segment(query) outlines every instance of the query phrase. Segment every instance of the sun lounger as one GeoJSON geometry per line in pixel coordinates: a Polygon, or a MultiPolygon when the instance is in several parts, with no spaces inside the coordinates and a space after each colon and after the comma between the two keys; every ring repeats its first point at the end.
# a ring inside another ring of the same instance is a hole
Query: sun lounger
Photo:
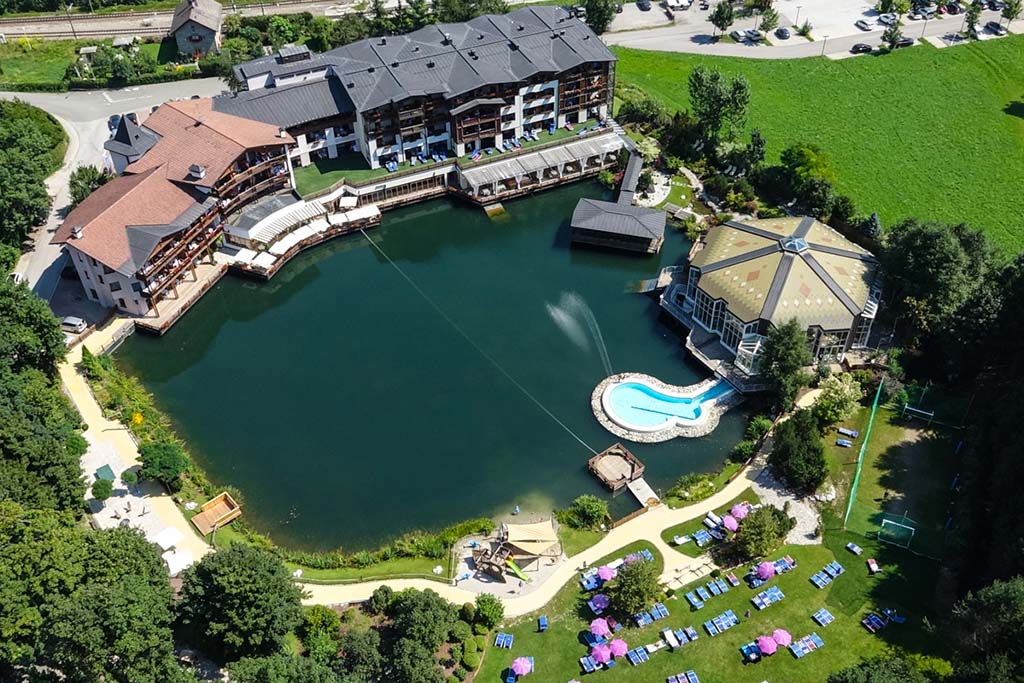
{"type": "Polygon", "coordinates": [[[651,551],[645,548],[646,549],[640,550],[640,554],[646,562],[654,562],[654,557],[651,551]]]}
{"type": "Polygon", "coordinates": [[[808,637],[813,644],[816,649],[820,648],[824,646],[823,640],[819,637],[817,633],[811,633],[808,637]]]}
{"type": "Polygon", "coordinates": [[[841,434],[850,438],[855,439],[859,437],[859,431],[850,429],[844,427],[840,427],[837,431],[841,434]]]}
{"type": "Polygon", "coordinates": [[[715,529],[718,525],[713,521],[709,518],[705,518],[703,521],[704,526],[705,526],[709,529],[715,529]]]}
{"type": "Polygon", "coordinates": [[[728,584],[720,578],[715,579],[715,583],[718,587],[721,593],[725,593],[730,590],[728,584]]]}
{"type": "Polygon", "coordinates": [[[686,535],[675,535],[673,539],[675,545],[682,545],[692,540],[690,536],[686,535]]]}
{"type": "Polygon", "coordinates": [[[685,645],[689,640],[687,635],[684,629],[675,629],[673,632],[680,645],[685,645]]]}
{"type": "Polygon", "coordinates": [[[713,538],[719,541],[726,541],[726,536],[722,532],[716,529],[708,530],[708,534],[713,538]]]}
{"type": "Polygon", "coordinates": [[[812,615],[812,619],[822,627],[826,627],[834,621],[834,617],[826,608],[821,608],[812,615]]]}
{"type": "Polygon", "coordinates": [[[704,586],[698,586],[696,589],[697,594],[702,600],[706,602],[711,599],[712,596],[710,595],[704,586]]]}
{"type": "Polygon", "coordinates": [[[599,608],[594,605],[593,600],[588,600],[587,603],[588,606],[595,616],[599,616],[604,610],[599,608]]]}
{"type": "Polygon", "coordinates": [[[709,621],[705,621],[703,625],[706,630],[709,634],[709,635],[713,637],[717,635],[718,631],[710,619],[709,621]]]}
{"type": "Polygon", "coordinates": [[[876,574],[881,572],[881,569],[877,562],[874,558],[871,558],[866,561],[868,567],[871,574],[876,574]]]}
{"type": "Polygon", "coordinates": [[[546,616],[541,616],[538,620],[538,631],[543,632],[547,630],[549,626],[548,617],[546,616]]]}
{"type": "Polygon", "coordinates": [[[686,678],[688,683],[699,683],[699,679],[697,675],[694,671],[690,670],[685,673],[686,678]]]}
{"type": "Polygon", "coordinates": [[[836,440],[836,445],[846,448],[850,448],[853,446],[853,442],[848,439],[843,439],[841,438],[836,440]]]}
{"type": "Polygon", "coordinates": [[[588,647],[593,647],[600,644],[607,642],[606,638],[602,636],[597,636],[591,633],[587,632],[584,635],[584,639],[588,647]]]}
{"type": "Polygon", "coordinates": [[[846,545],[847,550],[851,552],[856,555],[861,555],[863,551],[859,546],[851,542],[846,545]]]}
{"type": "Polygon", "coordinates": [[[508,683],[515,683],[517,677],[514,671],[509,668],[506,673],[505,682],[508,683]]]}
{"type": "Polygon", "coordinates": [[[671,675],[666,678],[666,682],[669,683],[679,683],[679,680],[677,675],[671,675]]]}
{"type": "Polygon", "coordinates": [[[734,587],[738,587],[741,583],[739,579],[735,575],[734,573],[730,573],[726,575],[726,578],[730,584],[734,587]]]}
{"type": "Polygon", "coordinates": [[[721,594],[721,591],[715,582],[711,581],[707,583],[708,590],[713,594],[711,595],[717,596],[721,594]]]}
{"type": "Polygon", "coordinates": [[[651,615],[647,612],[642,612],[634,615],[634,621],[638,627],[643,627],[653,623],[653,619],[651,615]]]}
{"type": "Polygon", "coordinates": [[[699,634],[697,630],[692,626],[684,627],[684,630],[690,642],[695,641],[699,638],[699,634]]]}
{"type": "Polygon", "coordinates": [[[588,655],[579,659],[581,667],[585,673],[591,673],[597,670],[598,666],[596,660],[594,660],[592,656],[588,655]]]}

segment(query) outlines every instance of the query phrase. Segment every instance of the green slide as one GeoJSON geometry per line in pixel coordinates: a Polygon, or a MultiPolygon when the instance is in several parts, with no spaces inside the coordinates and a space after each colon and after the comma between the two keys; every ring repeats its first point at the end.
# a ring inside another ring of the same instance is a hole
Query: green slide
{"type": "Polygon", "coordinates": [[[525,582],[529,582],[530,578],[526,576],[520,567],[511,559],[507,559],[506,562],[513,574],[523,581],[525,582]]]}

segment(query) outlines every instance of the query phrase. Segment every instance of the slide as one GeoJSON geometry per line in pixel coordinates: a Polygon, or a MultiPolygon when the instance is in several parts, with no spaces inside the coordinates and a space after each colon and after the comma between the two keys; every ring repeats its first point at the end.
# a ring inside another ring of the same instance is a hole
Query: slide
{"type": "Polygon", "coordinates": [[[530,578],[527,576],[525,574],[512,559],[507,559],[506,562],[512,573],[520,579],[525,582],[529,582],[530,578]]]}

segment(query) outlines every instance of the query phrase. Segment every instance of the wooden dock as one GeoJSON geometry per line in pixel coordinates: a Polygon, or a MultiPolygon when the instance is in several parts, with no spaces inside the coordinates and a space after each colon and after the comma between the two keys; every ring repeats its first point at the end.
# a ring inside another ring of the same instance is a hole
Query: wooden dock
{"type": "Polygon", "coordinates": [[[649,508],[660,504],[660,499],[643,477],[639,478],[629,482],[627,486],[629,490],[637,499],[642,506],[649,508]]]}
{"type": "Polygon", "coordinates": [[[614,492],[619,491],[635,480],[642,478],[645,468],[642,462],[620,443],[616,443],[588,460],[588,470],[610,489],[614,492]]]}

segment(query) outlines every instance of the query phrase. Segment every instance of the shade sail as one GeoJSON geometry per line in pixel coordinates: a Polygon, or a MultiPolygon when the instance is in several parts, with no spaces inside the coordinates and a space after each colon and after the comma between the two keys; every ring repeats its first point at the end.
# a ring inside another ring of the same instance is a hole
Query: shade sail
{"type": "Polygon", "coordinates": [[[558,543],[558,537],[550,520],[531,524],[504,524],[506,542],[525,553],[532,555],[542,555],[558,543]]]}

